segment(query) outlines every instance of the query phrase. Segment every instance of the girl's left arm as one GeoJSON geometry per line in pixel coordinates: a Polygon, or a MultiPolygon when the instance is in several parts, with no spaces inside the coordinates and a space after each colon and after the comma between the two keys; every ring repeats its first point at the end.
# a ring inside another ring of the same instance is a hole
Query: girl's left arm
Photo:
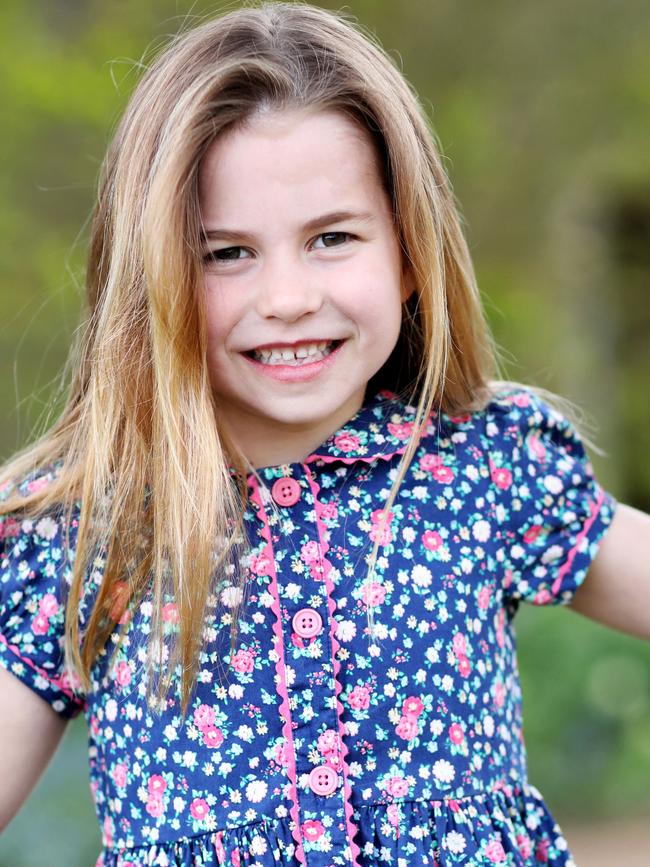
{"type": "Polygon", "coordinates": [[[618,502],[610,527],[602,538],[596,555],[583,582],[576,592],[569,606],[581,614],[626,633],[650,640],[650,515],[618,502]]]}

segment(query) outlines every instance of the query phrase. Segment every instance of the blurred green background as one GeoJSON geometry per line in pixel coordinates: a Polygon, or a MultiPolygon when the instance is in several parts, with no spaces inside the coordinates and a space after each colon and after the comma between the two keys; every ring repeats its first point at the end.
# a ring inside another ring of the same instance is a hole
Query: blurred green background
{"type": "MultiPolygon", "coordinates": [[[[650,512],[650,403],[648,399],[650,315],[650,7],[646,0],[548,0],[544,3],[498,2],[356,0],[343,7],[378,36],[419,92],[432,119],[461,208],[491,324],[508,362],[508,377],[547,387],[576,401],[588,413],[589,432],[607,454],[592,456],[599,480],[619,499],[650,512]]],[[[82,293],[87,221],[93,201],[97,172],[112,129],[138,77],[143,57],[200,16],[239,5],[172,0],[5,0],[0,5],[0,75],[3,115],[0,157],[0,398],[5,411],[0,440],[2,459],[48,424],[48,403],[63,383],[61,372],[75,327],[82,293]]],[[[591,622],[567,610],[523,607],[516,618],[531,782],[541,790],[560,823],[627,816],[650,817],[650,646],[591,622]]],[[[86,778],[84,722],[75,722],[32,798],[0,840],[0,867],[88,867],[98,855],[99,837],[86,778]]]]}

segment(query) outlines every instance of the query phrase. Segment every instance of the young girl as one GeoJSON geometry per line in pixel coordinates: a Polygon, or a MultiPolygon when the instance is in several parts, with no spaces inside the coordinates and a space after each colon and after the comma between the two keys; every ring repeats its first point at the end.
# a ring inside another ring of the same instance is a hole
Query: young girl
{"type": "Polygon", "coordinates": [[[598,485],[576,429],[538,390],[496,380],[497,365],[450,187],[422,110],[407,83],[378,45],[341,17],[308,5],[273,3],[233,11],[178,38],[154,63],[135,90],[105,161],[94,219],[88,267],[88,315],[67,407],[53,429],[4,468],[0,585],[0,825],[5,826],[30,791],[61,737],[67,719],[83,711],[89,725],[91,786],[105,843],[97,865],[338,865],[573,865],[567,844],[537,790],[527,780],[513,619],[520,601],[565,605],[626,632],[649,638],[650,517],[616,502],[598,485]]]}

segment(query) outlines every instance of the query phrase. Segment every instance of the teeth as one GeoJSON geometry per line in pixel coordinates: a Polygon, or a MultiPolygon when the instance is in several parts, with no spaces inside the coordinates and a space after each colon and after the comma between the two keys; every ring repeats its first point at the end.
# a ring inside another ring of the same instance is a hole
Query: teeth
{"type": "Polygon", "coordinates": [[[281,348],[268,348],[260,350],[255,350],[253,353],[255,359],[265,364],[291,364],[297,366],[326,357],[331,351],[334,342],[323,341],[308,344],[304,344],[294,350],[285,347],[281,348]]]}

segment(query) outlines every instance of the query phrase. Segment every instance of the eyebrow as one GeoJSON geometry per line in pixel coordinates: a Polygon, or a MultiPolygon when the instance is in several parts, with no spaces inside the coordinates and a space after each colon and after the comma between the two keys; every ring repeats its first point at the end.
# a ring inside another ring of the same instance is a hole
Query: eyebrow
{"type": "MultiPolygon", "coordinates": [[[[303,231],[314,231],[325,226],[337,223],[351,221],[366,223],[371,223],[375,221],[375,216],[368,212],[357,212],[346,210],[338,210],[317,217],[308,221],[301,227],[303,231]]],[[[224,228],[214,228],[202,230],[201,241],[214,240],[239,240],[244,238],[256,241],[255,235],[245,230],[236,230],[224,228]]]]}

